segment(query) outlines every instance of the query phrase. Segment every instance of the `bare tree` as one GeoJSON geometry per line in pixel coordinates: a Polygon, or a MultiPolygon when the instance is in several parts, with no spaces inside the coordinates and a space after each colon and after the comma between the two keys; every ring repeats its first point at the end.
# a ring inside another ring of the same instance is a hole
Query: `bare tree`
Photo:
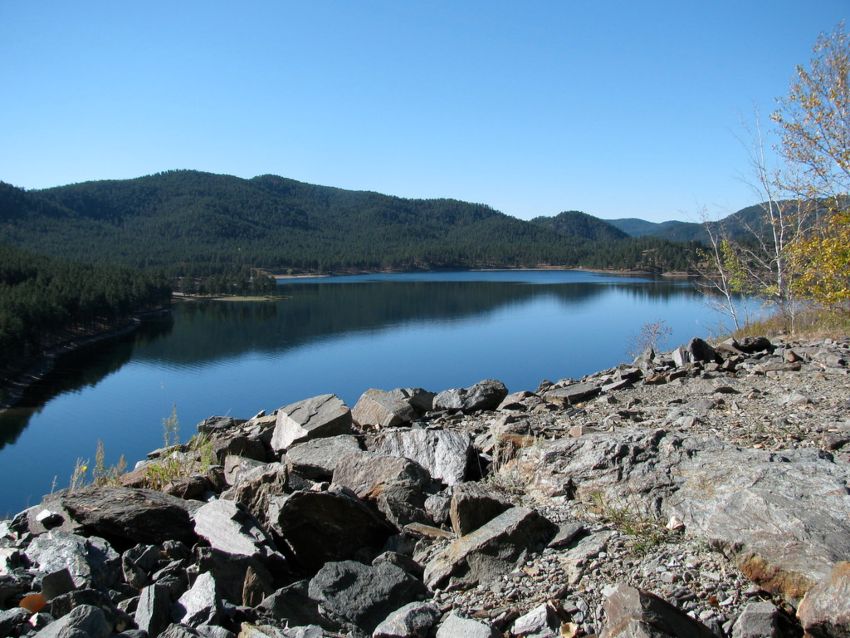
{"type": "Polygon", "coordinates": [[[736,297],[729,265],[731,246],[720,222],[716,222],[709,219],[704,209],[701,214],[701,221],[709,241],[708,250],[701,251],[701,262],[694,265],[699,277],[696,284],[704,293],[710,305],[721,313],[728,315],[737,332],[741,327],[736,297]]]}

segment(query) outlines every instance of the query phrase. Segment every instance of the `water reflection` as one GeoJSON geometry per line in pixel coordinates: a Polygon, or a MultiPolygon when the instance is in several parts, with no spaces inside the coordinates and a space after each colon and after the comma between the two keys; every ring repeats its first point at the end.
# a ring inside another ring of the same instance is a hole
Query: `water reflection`
{"type": "Polygon", "coordinates": [[[393,282],[355,283],[347,285],[305,284],[281,287],[287,299],[275,302],[241,303],[185,303],[175,308],[176,320],[172,339],[139,344],[136,354],[137,359],[174,365],[207,363],[251,352],[277,353],[322,339],[419,323],[447,322],[487,315],[514,305],[523,305],[535,300],[549,298],[574,309],[589,305],[598,297],[615,290],[636,300],[665,302],[673,298],[690,298],[699,295],[689,286],[674,282],[546,284],[531,285],[500,282],[415,282],[393,282]]]}

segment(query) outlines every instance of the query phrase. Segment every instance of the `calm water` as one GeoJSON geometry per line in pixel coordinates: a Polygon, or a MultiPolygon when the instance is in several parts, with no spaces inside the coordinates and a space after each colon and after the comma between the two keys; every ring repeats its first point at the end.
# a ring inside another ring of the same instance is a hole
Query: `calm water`
{"type": "Polygon", "coordinates": [[[721,319],[688,284],[560,271],[510,271],[358,276],[296,281],[279,286],[287,298],[278,302],[254,303],[219,302],[175,305],[172,323],[153,326],[130,338],[85,352],[63,361],[50,382],[27,399],[28,407],[0,416],[0,515],[37,503],[53,484],[66,487],[76,458],[93,459],[97,441],[103,440],[109,465],[124,453],[131,464],[162,443],[162,421],[176,405],[183,441],[194,433],[196,423],[211,414],[245,417],[320,393],[335,392],[352,406],[364,389],[420,386],[434,391],[471,384],[485,378],[500,378],[511,390],[534,389],[542,379],[577,377],[625,361],[631,342],[645,323],[663,319],[673,331],[667,347],[718,329],[721,319]]]}

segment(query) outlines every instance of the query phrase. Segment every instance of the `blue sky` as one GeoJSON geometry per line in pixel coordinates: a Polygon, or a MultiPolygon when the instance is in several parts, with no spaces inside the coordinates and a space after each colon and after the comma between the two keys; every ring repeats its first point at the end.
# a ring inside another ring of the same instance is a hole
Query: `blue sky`
{"type": "Polygon", "coordinates": [[[484,203],[522,219],[576,208],[604,218],[696,219],[702,207],[722,216],[756,201],[747,183],[747,154],[739,140],[757,108],[765,119],[787,89],[796,65],[807,62],[818,33],[832,30],[850,11],[847,0],[667,2],[410,1],[198,2],[43,2],[0,0],[0,180],[31,189],[94,179],[134,177],[173,168],[190,168],[249,177],[268,172],[314,183],[413,197],[450,197],[484,203]]]}

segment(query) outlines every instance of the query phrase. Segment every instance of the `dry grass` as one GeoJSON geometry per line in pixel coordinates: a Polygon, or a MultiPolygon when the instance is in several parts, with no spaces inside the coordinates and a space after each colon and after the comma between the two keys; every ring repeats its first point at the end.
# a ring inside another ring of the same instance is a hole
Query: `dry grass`
{"type": "MultiPolygon", "coordinates": [[[[811,309],[798,314],[795,323],[794,337],[817,339],[824,338],[844,338],[850,335],[850,310],[837,310],[811,309]]],[[[790,326],[785,318],[780,315],[773,315],[762,320],[752,322],[731,334],[737,339],[749,336],[774,336],[791,334],[790,326]]]]}

